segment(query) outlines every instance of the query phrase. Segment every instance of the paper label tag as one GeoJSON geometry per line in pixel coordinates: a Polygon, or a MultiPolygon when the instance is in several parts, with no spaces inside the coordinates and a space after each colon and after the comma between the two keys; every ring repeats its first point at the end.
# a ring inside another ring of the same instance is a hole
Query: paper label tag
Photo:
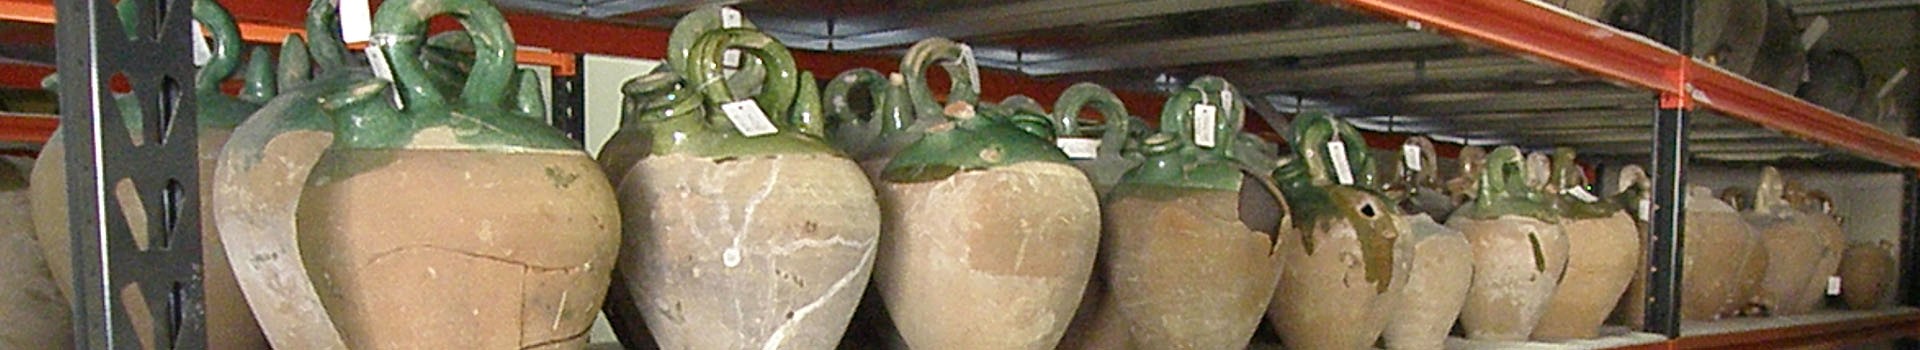
{"type": "Polygon", "coordinates": [[[1070,159],[1093,159],[1098,157],[1098,150],[1102,142],[1100,139],[1086,138],[1061,138],[1056,140],[1056,146],[1062,150],[1070,159]]]}
{"type": "MultiPolygon", "coordinates": [[[[737,28],[741,27],[743,22],[741,13],[736,9],[729,7],[720,8],[721,28],[737,28]]],[[[723,54],[723,64],[726,68],[735,69],[739,68],[741,61],[741,52],[737,49],[728,49],[723,54]]]]}
{"type": "Polygon", "coordinates": [[[1235,103],[1234,95],[1232,90],[1224,90],[1221,92],[1222,100],[1220,104],[1222,110],[1228,111],[1228,113],[1231,113],[1233,104],[1235,103]]]}
{"type": "Polygon", "coordinates": [[[372,13],[368,0],[337,0],[339,19],[342,32],[342,40],[347,43],[356,43],[370,41],[372,34],[372,13]]]}
{"type": "Polygon", "coordinates": [[[1336,139],[1326,144],[1327,150],[1332,161],[1336,176],[1340,185],[1352,185],[1355,181],[1348,162],[1346,149],[1343,142],[1336,139]]]}
{"type": "Polygon", "coordinates": [[[1639,219],[1643,222],[1651,222],[1652,209],[1650,200],[1643,199],[1638,202],[1638,213],[1639,219]]]}
{"type": "Polygon", "coordinates": [[[1412,171],[1422,171],[1424,166],[1422,162],[1424,157],[1421,148],[1413,144],[1404,144],[1401,151],[1403,156],[1403,162],[1406,168],[1412,171]]]}
{"type": "Polygon", "coordinates": [[[1841,284],[1842,280],[1840,276],[1829,276],[1827,280],[1826,295],[1831,296],[1838,296],[1841,292],[1841,284]]]}
{"type": "Polygon", "coordinates": [[[1573,196],[1584,202],[1591,203],[1598,202],[1599,198],[1589,192],[1584,188],[1580,187],[1572,187],[1564,190],[1563,193],[1573,196]]]}
{"type": "MultiPolygon", "coordinates": [[[[385,53],[384,46],[375,44],[367,46],[365,50],[370,65],[376,78],[386,81],[391,83],[395,81],[391,66],[385,53]]],[[[397,88],[393,88],[389,83],[389,91],[391,99],[396,109],[405,109],[405,102],[397,88]]]]}
{"type": "Polygon", "coordinates": [[[190,24],[193,55],[193,62],[196,67],[204,66],[210,61],[212,53],[209,45],[204,36],[202,26],[197,20],[190,24]]]}
{"type": "Polygon", "coordinates": [[[737,130],[747,137],[756,137],[775,133],[779,131],[771,122],[754,100],[748,99],[722,104],[722,110],[737,130]]]}
{"type": "Polygon", "coordinates": [[[1205,104],[1194,105],[1193,115],[1194,141],[1196,145],[1206,148],[1211,148],[1216,146],[1216,132],[1218,107],[1205,104]]]}
{"type": "Polygon", "coordinates": [[[1827,18],[1822,15],[1813,19],[1799,39],[1799,42],[1804,50],[1808,50],[1815,46],[1830,29],[1830,24],[1827,18]]]}

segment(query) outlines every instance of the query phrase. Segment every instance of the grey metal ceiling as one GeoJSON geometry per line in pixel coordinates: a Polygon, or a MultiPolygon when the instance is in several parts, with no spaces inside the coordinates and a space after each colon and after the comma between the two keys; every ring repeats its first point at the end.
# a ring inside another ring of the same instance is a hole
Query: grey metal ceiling
{"type": "MultiPolygon", "coordinates": [[[[1644,155],[1650,148],[1653,94],[1612,84],[1561,67],[1503,53],[1309,0],[837,0],[833,1],[653,0],[494,0],[512,8],[640,26],[667,27],[680,14],[703,5],[728,4],[741,9],[763,29],[796,49],[896,54],[915,41],[930,37],[948,37],[973,45],[982,65],[1058,81],[1096,81],[1115,88],[1145,91],[1209,74],[1229,78],[1259,101],[1261,117],[1282,127],[1281,114],[1307,109],[1330,110],[1367,130],[1437,135],[1436,139],[1483,144],[1514,144],[1531,147],[1574,146],[1593,154],[1644,155]]],[[[1693,150],[1700,156],[1733,159],[1829,155],[1831,150],[1746,123],[1705,113],[1693,123],[1693,150]]],[[[1920,8],[1920,0],[1789,0],[1802,15],[1920,8]]]]}

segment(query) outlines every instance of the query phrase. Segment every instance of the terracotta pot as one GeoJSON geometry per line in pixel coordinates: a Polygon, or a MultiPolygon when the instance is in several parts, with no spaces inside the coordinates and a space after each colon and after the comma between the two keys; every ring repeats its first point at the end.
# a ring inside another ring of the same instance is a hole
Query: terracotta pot
{"type": "Polygon", "coordinates": [[[1066,329],[1092,271],[1099,234],[1098,200],[1090,182],[1053,144],[1049,117],[1024,108],[977,105],[972,93],[950,93],[946,108],[939,107],[925,83],[924,68],[936,62],[955,62],[965,72],[973,71],[970,49],[947,40],[937,39],[916,44],[903,65],[916,114],[922,119],[938,116],[946,120],[929,128],[922,137],[891,157],[877,181],[887,240],[882,240],[875,275],[886,309],[906,343],[913,348],[946,349],[1042,349],[1055,347],[1066,329]]]}
{"type": "MultiPolygon", "coordinates": [[[[1074,165],[1087,174],[1101,198],[1105,198],[1126,172],[1141,163],[1140,140],[1134,138],[1136,129],[1145,127],[1135,123],[1122,101],[1106,88],[1090,83],[1078,83],[1068,88],[1056,102],[1053,115],[1056,132],[1063,136],[1055,142],[1065,151],[1070,147],[1082,148],[1081,152],[1067,151],[1074,165]],[[1090,106],[1104,118],[1098,120],[1081,118],[1082,110],[1090,106]],[[1094,147],[1091,155],[1083,151],[1089,145],[1094,147]]],[[[1074,317],[1057,349],[1122,349],[1128,346],[1127,329],[1117,307],[1106,304],[1108,291],[1105,279],[1097,269],[1084,290],[1074,317]]],[[[1101,264],[1096,256],[1096,266],[1101,264]]]]}
{"type": "Polygon", "coordinates": [[[1552,340],[1596,338],[1602,324],[1611,313],[1636,272],[1638,252],[1642,243],[1636,222],[1622,209],[1587,192],[1585,176],[1573,160],[1573,149],[1562,148],[1555,151],[1549,188],[1552,192],[1553,203],[1565,217],[1560,226],[1567,236],[1569,252],[1566,270],[1532,336],[1535,339],[1552,340]]]}
{"type": "Polygon", "coordinates": [[[1892,287],[1892,278],[1896,275],[1895,259],[1892,254],[1892,243],[1883,241],[1879,243],[1854,243],[1846,250],[1838,271],[1841,278],[1841,298],[1849,309],[1866,310],[1880,308],[1886,299],[1885,295],[1892,287]]]}
{"type": "Polygon", "coordinates": [[[1286,268],[1267,312],[1287,348],[1306,349],[1350,349],[1371,347],[1387,326],[1387,317],[1397,305],[1413,261],[1412,246],[1399,241],[1405,230],[1397,220],[1399,212],[1377,189],[1370,173],[1372,161],[1357,130],[1325,114],[1308,114],[1295,119],[1291,139],[1298,159],[1274,172],[1298,225],[1283,235],[1282,255],[1286,257],[1286,268]]]}
{"type": "MultiPolygon", "coordinates": [[[[272,65],[264,48],[255,48],[244,75],[246,82],[240,96],[231,96],[219,91],[219,83],[240,68],[243,44],[232,18],[217,2],[195,1],[192,9],[195,20],[209,28],[213,38],[209,62],[196,74],[197,128],[200,212],[207,215],[212,212],[211,194],[214,164],[219,151],[235,127],[274,95],[272,65]]],[[[202,263],[205,271],[202,287],[206,313],[207,346],[212,349],[265,349],[268,344],[236,282],[217,228],[210,214],[200,220],[202,263]]],[[[64,303],[71,298],[72,278],[66,184],[66,163],[64,139],[57,131],[45,146],[33,170],[34,186],[32,197],[34,220],[41,223],[35,232],[38,248],[64,303]]],[[[139,107],[131,97],[120,97],[115,100],[131,130],[142,129],[139,107]]],[[[136,209],[128,212],[127,220],[140,247],[145,247],[148,235],[145,212],[136,209]]],[[[150,318],[136,317],[131,322],[137,325],[152,325],[150,318]]],[[[132,187],[120,187],[121,196],[136,196],[132,187]]],[[[141,332],[141,342],[148,344],[155,342],[151,334],[141,332]]],[[[122,9],[122,15],[133,14],[127,9],[122,9]]]]}
{"type": "Polygon", "coordinates": [[[1636,266],[1625,291],[1620,298],[1608,323],[1626,326],[1631,329],[1644,329],[1645,309],[1647,305],[1647,280],[1650,269],[1650,263],[1647,251],[1649,239],[1648,217],[1651,218],[1649,191],[1652,185],[1642,168],[1637,165],[1629,164],[1621,169],[1613,193],[1608,196],[1609,200],[1633,216],[1641,245],[1632,250],[1636,266]]]}
{"type": "Polygon", "coordinates": [[[0,290],[0,322],[8,326],[0,329],[0,348],[17,349],[42,348],[71,348],[72,338],[69,303],[58,288],[34,235],[30,212],[27,172],[18,169],[9,159],[0,159],[0,285],[9,286],[0,290]]]}
{"type": "MultiPolygon", "coordinates": [[[[603,298],[616,249],[618,213],[612,190],[596,164],[561,134],[527,114],[530,73],[522,72],[519,95],[511,95],[513,43],[500,14],[484,1],[388,1],[375,17],[376,35],[411,39],[374,47],[387,52],[401,104],[370,74],[344,67],[340,44],[323,34],[315,36],[314,54],[324,75],[269,102],[263,112],[237,129],[220,159],[214,190],[215,213],[231,254],[251,257],[235,271],[277,348],[487,348],[532,347],[579,348],[603,298]],[[430,81],[437,78],[415,58],[427,17],[455,14],[473,29],[479,56],[461,94],[451,99],[430,81]],[[401,199],[432,197],[435,205],[401,199]]],[[[316,5],[313,13],[330,13],[331,5],[316,5]]],[[[322,24],[309,33],[328,32],[322,24]]]]}
{"type": "Polygon", "coordinates": [[[1125,175],[1104,207],[1105,236],[1101,246],[1101,273],[1110,288],[1103,306],[1117,308],[1132,348],[1151,349],[1221,349],[1246,347],[1279,279],[1281,260],[1271,228],[1250,227],[1239,218],[1241,191],[1271,191],[1263,173],[1251,176],[1259,186],[1247,186],[1248,177],[1233,163],[1238,159],[1231,144],[1241,124],[1245,106],[1220,97],[1232,95],[1232,86],[1218,77],[1201,77],[1173,96],[1162,115],[1161,133],[1145,141],[1146,163],[1125,175]],[[1196,109],[1213,109],[1219,119],[1211,139],[1198,139],[1204,131],[1195,131],[1196,109]]]}
{"type": "Polygon", "coordinates": [[[1458,318],[1466,300],[1473,276],[1472,246],[1461,232],[1436,223],[1424,213],[1403,218],[1409,233],[1404,240],[1413,246],[1412,268],[1408,272],[1407,285],[1398,299],[1397,314],[1390,318],[1383,337],[1383,345],[1389,349],[1437,349],[1444,348],[1446,338],[1458,318]]]}
{"type": "Polygon", "coordinates": [[[1527,339],[1545,313],[1550,299],[1566,269],[1569,248],[1567,238],[1559,225],[1559,213],[1549,206],[1544,195],[1527,187],[1524,181],[1523,158],[1517,149],[1503,146],[1490,154],[1478,185],[1478,197],[1455,212],[1447,226],[1461,231],[1473,245],[1475,275],[1459,322],[1467,338],[1479,340],[1515,341],[1527,339]]]}
{"type": "Polygon", "coordinates": [[[1713,196],[1711,189],[1696,186],[1688,195],[1685,222],[1687,235],[1684,242],[1682,282],[1682,318],[1688,320],[1712,320],[1738,310],[1746,304],[1752,294],[1751,290],[1743,291],[1747,281],[1756,280],[1747,270],[1752,270],[1757,259],[1759,268],[1765,268],[1764,258],[1756,258],[1752,255],[1765,253],[1758,236],[1733,207],[1713,196]]]}
{"type": "Polygon", "coordinates": [[[1747,221],[1763,236],[1763,243],[1768,253],[1768,264],[1760,293],[1755,297],[1756,305],[1774,315],[1787,315],[1800,314],[1813,311],[1822,301],[1828,276],[1832,276],[1845,247],[1845,237],[1837,223],[1823,213],[1804,212],[1794,207],[1787,197],[1787,184],[1776,168],[1766,167],[1753,200],[1753,210],[1746,214],[1747,221]]]}
{"type": "Polygon", "coordinates": [[[1826,248],[1816,264],[1811,279],[1804,282],[1802,298],[1795,301],[1790,300],[1778,307],[1789,312],[1811,312],[1817,310],[1823,302],[1824,290],[1828,283],[1828,277],[1838,275],[1839,265],[1848,244],[1845,230],[1830,197],[1820,190],[1808,191],[1800,189],[1798,183],[1788,182],[1786,188],[1786,200],[1801,212],[1810,214],[1801,217],[1798,221],[1812,228],[1813,235],[1817,237],[1815,244],[1826,248]]]}

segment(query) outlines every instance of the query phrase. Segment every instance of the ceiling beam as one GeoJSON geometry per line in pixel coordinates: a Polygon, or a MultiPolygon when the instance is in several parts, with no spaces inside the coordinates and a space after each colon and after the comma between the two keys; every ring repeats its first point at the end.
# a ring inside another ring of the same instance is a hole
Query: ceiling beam
{"type": "Polygon", "coordinates": [[[1548,115],[1567,110],[1602,109],[1637,109],[1651,110],[1655,101],[1651,93],[1611,88],[1558,88],[1514,91],[1453,92],[1416,94],[1382,97],[1336,100],[1331,102],[1336,105],[1352,106],[1362,115],[1414,115],[1437,116],[1469,114],[1491,114],[1507,112],[1528,112],[1535,115],[1548,115]]]}
{"type": "Polygon", "coordinates": [[[836,25],[833,34],[821,33],[821,42],[795,42],[794,47],[825,49],[827,40],[831,40],[833,50],[854,51],[906,45],[931,37],[968,38],[1152,17],[1274,2],[1274,0],[1041,0],[1009,3],[903,16],[885,15],[840,19],[835,22],[851,24],[847,26],[836,25]]]}
{"type": "Polygon", "coordinates": [[[1450,59],[1363,63],[1330,67],[1279,70],[1251,73],[1240,79],[1240,83],[1253,91],[1320,91],[1341,88],[1369,88],[1392,87],[1431,83],[1474,81],[1494,81],[1531,82],[1579,77],[1578,73],[1553,65],[1504,56],[1483,56],[1450,59]]]}

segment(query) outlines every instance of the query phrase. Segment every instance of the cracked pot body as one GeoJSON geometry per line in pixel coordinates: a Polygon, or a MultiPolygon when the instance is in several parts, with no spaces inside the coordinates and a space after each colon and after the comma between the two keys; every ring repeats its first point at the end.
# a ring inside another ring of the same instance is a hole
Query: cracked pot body
{"type": "Polygon", "coordinates": [[[1117,309],[1127,332],[1130,347],[1144,349],[1224,349],[1245,347],[1268,306],[1280,276],[1283,258],[1278,252],[1279,244],[1271,234],[1252,230],[1238,220],[1239,193],[1123,184],[1115,190],[1104,211],[1107,226],[1102,245],[1102,274],[1109,286],[1103,306],[1117,309]]]}
{"type": "Polygon", "coordinates": [[[1387,349],[1437,349],[1444,348],[1446,338],[1457,320],[1464,305],[1474,275],[1472,246],[1462,233],[1437,223],[1425,214],[1403,217],[1410,236],[1406,238],[1413,247],[1412,267],[1408,272],[1407,285],[1398,299],[1398,314],[1389,319],[1383,337],[1383,343],[1387,349]]]}
{"type": "Polygon", "coordinates": [[[885,183],[880,191],[886,214],[887,239],[882,240],[877,282],[891,317],[907,344],[915,348],[942,349],[1047,349],[1055,347],[1071,320],[1090,275],[1099,238],[1100,218],[1092,188],[1080,171],[1065,164],[1031,162],[955,174],[943,180],[913,183],[885,183]]]}

